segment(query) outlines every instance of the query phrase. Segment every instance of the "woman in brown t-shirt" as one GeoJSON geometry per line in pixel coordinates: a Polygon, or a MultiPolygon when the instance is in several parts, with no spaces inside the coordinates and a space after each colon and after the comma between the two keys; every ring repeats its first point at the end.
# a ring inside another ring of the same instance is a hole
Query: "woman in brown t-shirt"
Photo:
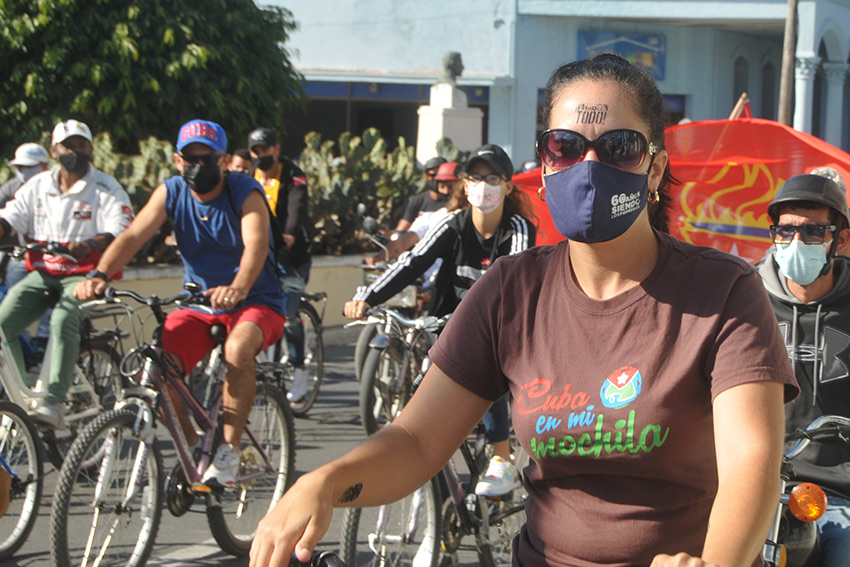
{"type": "Polygon", "coordinates": [[[372,506],[401,499],[437,472],[494,400],[510,391],[514,424],[519,440],[533,458],[523,477],[528,494],[527,523],[514,544],[513,565],[616,566],[745,566],[756,562],[778,500],[783,431],[783,399],[796,396],[796,384],[767,298],[758,276],[745,262],[723,253],[686,244],[652,228],[664,225],[671,178],[664,143],[665,110],[662,96],[648,73],[615,56],[604,55],[560,67],[550,80],[544,107],[547,129],[538,140],[545,185],[540,191],[565,242],[497,260],[464,298],[431,353],[434,364],[405,411],[388,427],[343,457],[299,479],[259,527],[251,554],[251,566],[285,565],[293,549],[304,560],[328,527],[333,506],[372,506]]]}

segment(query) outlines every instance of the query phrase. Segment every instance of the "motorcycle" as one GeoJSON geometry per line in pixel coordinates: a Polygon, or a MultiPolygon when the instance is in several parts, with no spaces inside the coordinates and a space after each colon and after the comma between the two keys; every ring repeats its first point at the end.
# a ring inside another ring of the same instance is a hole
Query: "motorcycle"
{"type": "Polygon", "coordinates": [[[815,465],[798,457],[813,443],[847,449],[850,445],[850,419],[841,416],[827,415],[815,419],[806,429],[793,432],[786,436],[786,445],[794,443],[784,454],[781,471],[782,491],[776,515],[763,551],[763,558],[772,567],[806,567],[819,565],[821,552],[819,532],[816,522],[826,512],[829,494],[850,500],[850,463],[843,463],[833,466],[815,465]]]}

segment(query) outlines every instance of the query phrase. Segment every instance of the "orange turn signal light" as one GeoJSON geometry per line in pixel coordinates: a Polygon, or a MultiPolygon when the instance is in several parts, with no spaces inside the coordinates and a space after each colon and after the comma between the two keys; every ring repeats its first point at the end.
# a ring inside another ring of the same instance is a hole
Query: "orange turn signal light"
{"type": "Polygon", "coordinates": [[[822,489],[813,483],[804,482],[794,487],[791,491],[788,505],[790,510],[794,517],[803,522],[812,522],[817,520],[825,513],[827,505],[827,499],[826,495],[822,489]]]}

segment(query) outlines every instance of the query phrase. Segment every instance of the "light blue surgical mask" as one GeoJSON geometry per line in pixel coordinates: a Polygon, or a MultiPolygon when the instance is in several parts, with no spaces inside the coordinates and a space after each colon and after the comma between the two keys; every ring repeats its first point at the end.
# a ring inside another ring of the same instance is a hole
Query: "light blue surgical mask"
{"type": "Polygon", "coordinates": [[[799,239],[794,239],[788,244],[776,244],[774,257],[782,273],[797,284],[804,286],[811,284],[823,273],[827,263],[827,254],[832,241],[819,244],[805,244],[799,239]]]}

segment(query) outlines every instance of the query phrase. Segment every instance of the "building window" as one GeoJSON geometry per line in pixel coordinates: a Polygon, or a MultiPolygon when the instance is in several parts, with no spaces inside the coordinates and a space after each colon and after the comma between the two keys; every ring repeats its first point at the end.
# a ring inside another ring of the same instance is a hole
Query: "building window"
{"type": "MultiPolygon", "coordinates": [[[[336,141],[344,131],[359,136],[366,129],[371,127],[378,128],[390,151],[397,146],[400,136],[410,146],[416,146],[418,126],[418,108],[430,102],[430,85],[394,83],[313,81],[306,81],[303,86],[308,99],[305,109],[291,111],[284,117],[287,124],[287,132],[282,138],[282,151],[287,155],[299,155],[304,146],[304,135],[310,131],[318,131],[324,140],[336,141]]],[[[489,106],[489,87],[460,86],[467,96],[469,106],[481,109],[484,113],[483,128],[483,139],[487,140],[487,118],[489,106]]]]}
{"type": "Polygon", "coordinates": [[[762,84],[761,109],[760,116],[765,119],[776,120],[777,116],[777,104],[776,99],[777,95],[776,74],[775,66],[771,63],[767,63],[762,70],[762,84]]]}

